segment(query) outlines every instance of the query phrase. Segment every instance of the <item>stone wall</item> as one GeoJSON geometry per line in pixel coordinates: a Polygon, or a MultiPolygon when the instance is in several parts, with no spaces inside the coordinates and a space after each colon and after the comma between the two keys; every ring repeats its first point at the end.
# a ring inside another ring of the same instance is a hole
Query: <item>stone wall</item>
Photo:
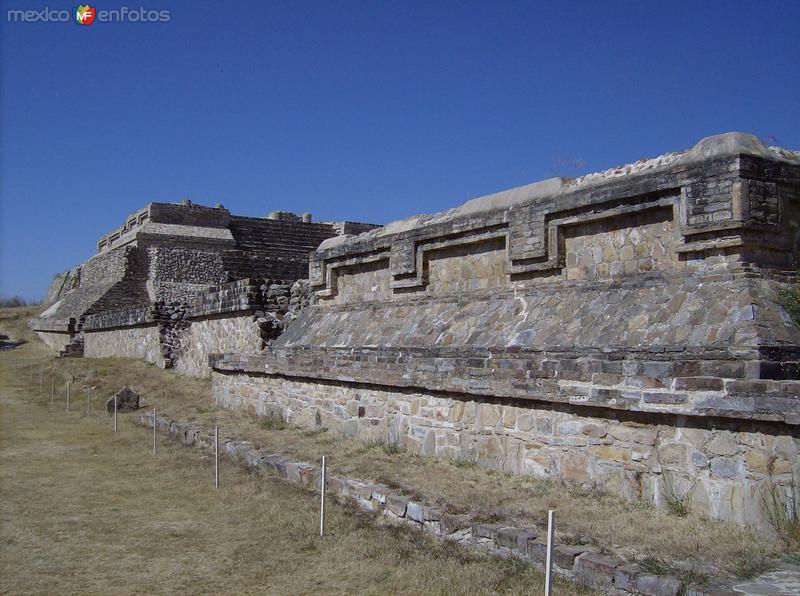
{"type": "Polygon", "coordinates": [[[67,332],[63,333],[57,332],[51,332],[41,331],[37,334],[47,346],[58,352],[63,351],[70,342],[72,341],[73,335],[67,332]]]}
{"type": "Polygon", "coordinates": [[[655,270],[670,271],[680,269],[682,265],[675,250],[680,240],[672,209],[661,209],[621,218],[612,222],[603,221],[573,226],[564,231],[565,278],[570,279],[606,279],[655,270]]]}
{"type": "Polygon", "coordinates": [[[388,260],[353,265],[341,268],[338,274],[337,280],[341,289],[333,298],[332,302],[338,304],[345,304],[353,301],[366,302],[375,302],[390,299],[391,293],[389,285],[388,260]]]}
{"type": "Polygon", "coordinates": [[[104,358],[109,357],[138,359],[163,366],[163,361],[159,330],[157,325],[152,325],[100,330],[84,332],[84,356],[91,358],[104,358]]]}
{"type": "Polygon", "coordinates": [[[191,300],[208,288],[211,283],[223,279],[225,270],[222,255],[219,251],[213,251],[180,247],[153,246],[147,249],[149,260],[149,269],[147,279],[148,294],[151,301],[184,302],[191,300]]]}
{"type": "Polygon", "coordinates": [[[141,358],[165,367],[174,367],[179,373],[206,379],[210,374],[209,354],[231,352],[257,355],[272,342],[309,302],[307,283],[292,283],[276,279],[244,279],[236,282],[212,286],[189,303],[166,303],[161,300],[150,305],[112,310],[87,316],[82,327],[86,340],[84,355],[88,357],[108,357],[141,358]]]}
{"type": "Polygon", "coordinates": [[[263,344],[262,335],[252,313],[248,312],[239,316],[219,315],[192,321],[188,328],[180,336],[180,349],[173,366],[179,373],[198,378],[208,378],[210,374],[209,355],[214,353],[231,352],[248,354],[261,352],[263,344]]]}
{"type": "Polygon", "coordinates": [[[471,462],[511,473],[561,479],[583,486],[619,493],[632,500],[645,499],[662,505],[664,484],[669,481],[678,493],[688,493],[693,510],[702,515],[761,526],[765,524],[759,495],[769,481],[788,488],[794,475],[800,474],[800,439],[796,427],[770,424],[742,424],[731,420],[697,419],[654,414],[634,415],[513,400],[495,400],[487,396],[471,399],[462,395],[403,390],[386,386],[314,381],[262,375],[224,374],[212,374],[213,392],[219,404],[263,415],[282,414],[290,423],[311,429],[323,427],[362,441],[380,440],[418,454],[471,462]]]}
{"type": "Polygon", "coordinates": [[[715,517],[760,525],[760,492],[767,481],[786,487],[791,480],[800,423],[800,330],[781,304],[780,289],[795,279],[800,220],[800,154],[766,147],[755,137],[734,133],[702,140],[691,149],[572,180],[554,179],[475,199],[448,211],[411,217],[359,235],[326,240],[311,257],[309,282],[318,299],[259,355],[222,354],[213,359],[215,395],[225,405],[278,412],[303,425],[323,424],[348,435],[397,442],[421,454],[472,459],[481,464],[516,473],[559,477],[659,503],[665,483],[674,483],[676,491],[689,491],[696,510],[715,517]]]}
{"type": "Polygon", "coordinates": [[[301,307],[302,298],[293,289],[293,284],[276,279],[244,279],[239,281],[212,287],[186,306],[184,319],[187,325],[175,335],[174,367],[180,373],[195,377],[206,378],[210,375],[209,355],[214,353],[233,352],[244,354],[258,354],[284,329],[286,316],[301,307]]]}
{"type": "Polygon", "coordinates": [[[97,243],[98,253],[83,264],[55,278],[48,291],[45,311],[30,323],[35,330],[48,331],[56,330],[66,332],[70,320],[79,332],[84,318],[93,314],[161,302],[168,304],[190,302],[209,288],[218,284],[248,278],[277,278],[290,283],[307,276],[309,253],[323,241],[345,231],[360,231],[374,229],[375,225],[351,223],[312,223],[310,213],[300,217],[288,212],[274,219],[236,216],[220,205],[209,207],[193,204],[187,200],[180,204],[152,203],[129,216],[123,226],[102,237],[97,243]]]}

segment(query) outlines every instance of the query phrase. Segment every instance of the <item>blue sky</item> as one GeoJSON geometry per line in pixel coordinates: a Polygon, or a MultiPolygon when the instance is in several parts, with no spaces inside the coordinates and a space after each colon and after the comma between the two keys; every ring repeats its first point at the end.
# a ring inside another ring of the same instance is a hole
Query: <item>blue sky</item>
{"type": "MultiPolygon", "coordinates": [[[[756,133],[770,143],[800,149],[800,2],[499,2],[473,1],[433,2],[220,2],[144,0],[124,5],[171,11],[171,21],[157,24],[8,23],[8,9],[72,9],[75,3],[2,1],[0,37],[0,294],[40,299],[54,273],[78,264],[94,253],[96,238],[123,223],[126,215],[152,201],[222,203],[236,214],[260,216],[274,210],[312,211],[316,220],[347,219],[379,223],[454,206],[472,197],[556,175],[574,175],[689,147],[702,137],[731,130],[756,133]]],[[[113,9],[123,4],[104,2],[96,9],[113,9]]]]}

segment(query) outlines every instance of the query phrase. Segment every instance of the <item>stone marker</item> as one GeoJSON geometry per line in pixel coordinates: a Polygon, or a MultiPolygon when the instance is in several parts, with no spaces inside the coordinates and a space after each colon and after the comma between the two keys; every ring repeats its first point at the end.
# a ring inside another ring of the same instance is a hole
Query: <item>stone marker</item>
{"type": "Polygon", "coordinates": [[[126,386],[118,393],[107,400],[106,405],[107,412],[113,414],[114,410],[114,401],[117,397],[117,411],[134,411],[139,409],[139,395],[126,386]]]}

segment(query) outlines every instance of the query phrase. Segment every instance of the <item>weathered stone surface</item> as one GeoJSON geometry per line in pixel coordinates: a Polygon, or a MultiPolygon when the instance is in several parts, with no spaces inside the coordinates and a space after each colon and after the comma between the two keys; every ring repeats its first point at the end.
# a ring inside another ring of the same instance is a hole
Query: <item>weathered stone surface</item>
{"type": "Polygon", "coordinates": [[[496,406],[504,417],[505,409],[514,409],[515,428],[498,425],[486,434],[477,424],[479,402],[455,400],[431,394],[398,392],[382,388],[340,385],[332,397],[329,386],[278,377],[213,374],[211,383],[218,403],[266,415],[274,411],[286,412],[288,422],[312,429],[322,426],[363,440],[391,438],[393,444],[421,454],[428,436],[436,436],[429,454],[454,459],[470,458],[495,469],[564,479],[589,486],[596,482],[631,499],[650,498],[660,504],[660,490],[646,492],[643,487],[663,485],[662,473],[669,470],[681,490],[691,489],[692,508],[703,515],[759,525],[764,523],[760,499],[745,496],[760,493],[770,480],[769,465],[775,473],[785,473],[800,450],[800,441],[790,434],[776,434],[775,429],[767,426],[738,432],[720,429],[712,422],[705,428],[674,428],[655,418],[646,423],[584,416],[577,412],[554,412],[529,404],[496,406]],[[592,425],[594,435],[606,435],[600,439],[582,433],[587,423],[592,425]],[[364,408],[365,415],[359,418],[357,408],[364,408]]]}
{"type": "Polygon", "coordinates": [[[588,487],[601,485],[627,499],[645,498],[659,504],[664,478],[672,478],[701,515],[760,525],[764,522],[757,496],[775,475],[789,475],[797,457],[800,410],[800,330],[780,303],[779,292],[796,268],[795,231],[800,224],[800,153],[767,147],[751,136],[735,133],[702,140],[693,149],[570,180],[554,179],[483,197],[442,213],[415,216],[374,230],[367,226],[312,224],[279,212],[274,219],[239,218],[220,208],[151,204],[101,241],[98,256],[58,280],[51,307],[34,325],[45,334],[84,335],[87,354],[143,357],[194,375],[205,374],[207,360],[216,369],[211,378],[218,403],[260,414],[279,413],[294,424],[368,441],[385,441],[415,454],[465,460],[508,472],[560,478],[588,487]],[[346,230],[362,233],[325,240],[310,259],[308,283],[290,284],[315,238],[346,230]]]}
{"type": "Polygon", "coordinates": [[[410,500],[399,495],[391,494],[387,496],[385,505],[389,511],[399,517],[405,517],[409,501],[410,500]]]}
{"type": "Polygon", "coordinates": [[[139,395],[126,386],[120,391],[106,401],[106,408],[109,413],[113,413],[115,409],[115,403],[117,412],[132,411],[139,409],[139,395]]]}
{"type": "Polygon", "coordinates": [[[575,558],[591,550],[589,546],[579,545],[559,545],[553,548],[553,560],[555,564],[564,569],[570,570],[573,569],[575,558]]]}
{"type": "Polygon", "coordinates": [[[650,596],[677,596],[681,593],[682,587],[682,583],[675,578],[671,577],[642,574],[636,578],[636,589],[641,593],[650,596]]]}
{"type": "Polygon", "coordinates": [[[538,534],[535,530],[507,527],[502,527],[496,530],[495,541],[498,546],[502,546],[511,549],[518,549],[524,552],[527,548],[528,541],[536,538],[538,534]]]}
{"type": "Polygon", "coordinates": [[[475,539],[484,539],[495,540],[498,531],[505,526],[494,524],[477,523],[472,525],[472,537],[475,539]]]}
{"type": "Polygon", "coordinates": [[[528,541],[527,555],[528,559],[535,563],[544,564],[546,563],[547,551],[547,542],[541,538],[538,538],[528,541]]]}
{"type": "Polygon", "coordinates": [[[444,534],[452,534],[460,530],[469,529],[471,528],[471,519],[468,515],[446,514],[442,514],[440,522],[443,535],[444,534]]]}
{"type": "Polygon", "coordinates": [[[84,356],[92,358],[115,357],[123,357],[139,359],[156,364],[162,364],[164,359],[162,354],[161,343],[159,337],[157,325],[149,325],[108,331],[100,331],[84,334],[85,341],[84,356]]]}
{"type": "Polygon", "coordinates": [[[636,579],[642,572],[641,568],[636,563],[629,563],[616,568],[613,575],[613,584],[616,589],[623,590],[634,593],[637,589],[636,579]]]}
{"type": "Polygon", "coordinates": [[[425,523],[425,517],[422,505],[418,503],[408,502],[406,509],[406,516],[410,519],[419,523],[425,523]]]}
{"type": "Polygon", "coordinates": [[[586,586],[601,589],[610,589],[613,585],[614,573],[616,569],[622,562],[617,558],[590,552],[584,554],[577,558],[575,568],[577,581],[586,586]]]}

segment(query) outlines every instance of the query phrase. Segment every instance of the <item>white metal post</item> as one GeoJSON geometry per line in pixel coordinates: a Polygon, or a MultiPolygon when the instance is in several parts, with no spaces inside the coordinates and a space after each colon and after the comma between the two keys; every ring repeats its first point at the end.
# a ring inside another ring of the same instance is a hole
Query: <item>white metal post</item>
{"type": "Polygon", "coordinates": [[[118,398],[116,395],[114,398],[114,432],[118,431],[117,415],[118,407],[118,398]]]}
{"type": "Polygon", "coordinates": [[[156,452],[156,410],[154,407],[153,414],[153,453],[155,456],[156,452]]]}
{"type": "Polygon", "coordinates": [[[68,413],[70,410],[71,384],[70,381],[67,381],[66,390],[66,409],[68,413]]]}
{"type": "Polygon", "coordinates": [[[554,510],[548,510],[548,517],[547,541],[546,564],[545,591],[545,596],[551,596],[552,576],[553,543],[554,535],[554,510]]]}
{"type": "Polygon", "coordinates": [[[322,456],[322,460],[320,480],[320,490],[321,494],[320,509],[320,536],[324,537],[325,515],[325,504],[326,482],[326,456],[322,456]]]}
{"type": "Polygon", "coordinates": [[[53,375],[51,379],[51,407],[54,406],[54,398],[55,378],[55,374],[53,371],[53,375]]]}
{"type": "Polygon", "coordinates": [[[214,461],[215,483],[215,488],[219,489],[219,451],[218,447],[219,443],[218,426],[215,426],[214,435],[214,461]]]}
{"type": "Polygon", "coordinates": [[[86,405],[87,409],[86,414],[88,418],[90,415],[90,392],[91,388],[87,387],[86,394],[86,405]]]}
{"type": "Polygon", "coordinates": [[[43,395],[43,365],[40,371],[40,392],[39,390],[40,395],[43,395]]]}

